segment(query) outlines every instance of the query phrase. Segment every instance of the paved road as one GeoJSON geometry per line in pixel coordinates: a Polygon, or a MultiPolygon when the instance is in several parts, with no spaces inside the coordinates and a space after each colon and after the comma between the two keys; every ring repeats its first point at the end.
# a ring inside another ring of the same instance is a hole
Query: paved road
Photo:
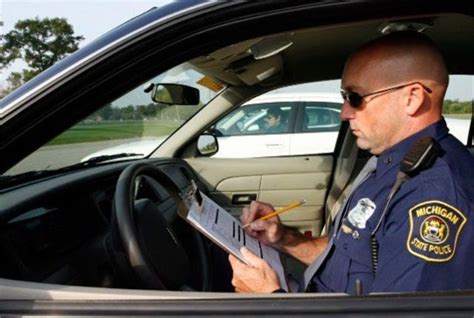
{"type": "Polygon", "coordinates": [[[23,160],[22,162],[11,169],[6,173],[7,175],[20,173],[32,170],[38,170],[59,168],[64,166],[73,164],[79,162],[86,156],[99,150],[137,140],[137,139],[124,139],[120,140],[116,140],[96,142],[81,143],[64,145],[45,146],[41,148],[34,153],[23,160]]]}

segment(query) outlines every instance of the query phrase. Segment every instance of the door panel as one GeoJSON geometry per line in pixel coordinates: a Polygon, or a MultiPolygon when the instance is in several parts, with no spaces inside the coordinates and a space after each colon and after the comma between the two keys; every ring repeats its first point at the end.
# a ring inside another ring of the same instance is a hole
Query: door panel
{"type": "Polygon", "coordinates": [[[194,168],[207,188],[210,197],[235,216],[240,216],[242,208],[247,204],[233,204],[231,200],[237,196],[256,195],[257,200],[271,203],[276,209],[296,200],[307,199],[306,204],[289,212],[282,214],[281,218],[284,224],[298,228],[301,232],[310,231],[316,236],[320,234],[324,218],[324,203],[333,164],[333,157],[329,155],[307,156],[288,158],[225,159],[209,158],[197,158],[187,159],[188,163],[194,168]]]}

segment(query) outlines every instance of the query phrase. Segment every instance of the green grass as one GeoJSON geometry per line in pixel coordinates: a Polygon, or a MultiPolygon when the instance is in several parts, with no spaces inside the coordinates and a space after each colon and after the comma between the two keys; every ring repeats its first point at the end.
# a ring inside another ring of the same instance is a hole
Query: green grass
{"type": "Polygon", "coordinates": [[[133,138],[148,136],[156,137],[170,134],[182,123],[176,122],[155,120],[145,121],[138,121],[108,121],[93,123],[80,123],[66,131],[48,143],[48,145],[56,145],[111,140],[133,138]]]}

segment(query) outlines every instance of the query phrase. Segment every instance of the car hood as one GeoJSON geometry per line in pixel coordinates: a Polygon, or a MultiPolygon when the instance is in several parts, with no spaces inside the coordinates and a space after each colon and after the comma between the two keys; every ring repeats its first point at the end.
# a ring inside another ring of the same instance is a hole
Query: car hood
{"type": "Polygon", "coordinates": [[[163,136],[161,137],[141,140],[122,144],[108,148],[95,152],[83,158],[81,161],[82,162],[89,160],[94,157],[112,155],[124,153],[133,153],[138,155],[136,156],[125,157],[128,159],[142,158],[147,156],[155,150],[168,136],[163,136]]]}

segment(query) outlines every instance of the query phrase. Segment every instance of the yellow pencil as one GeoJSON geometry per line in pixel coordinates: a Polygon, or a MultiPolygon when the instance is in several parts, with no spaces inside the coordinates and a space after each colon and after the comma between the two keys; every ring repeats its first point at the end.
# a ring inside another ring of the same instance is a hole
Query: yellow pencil
{"type": "Polygon", "coordinates": [[[301,201],[290,203],[290,204],[275,211],[269,214],[259,218],[246,224],[242,226],[242,228],[246,228],[247,227],[253,222],[261,220],[265,220],[277,215],[278,215],[284,212],[300,206],[307,202],[305,201],[307,200],[301,200],[301,201]]]}

